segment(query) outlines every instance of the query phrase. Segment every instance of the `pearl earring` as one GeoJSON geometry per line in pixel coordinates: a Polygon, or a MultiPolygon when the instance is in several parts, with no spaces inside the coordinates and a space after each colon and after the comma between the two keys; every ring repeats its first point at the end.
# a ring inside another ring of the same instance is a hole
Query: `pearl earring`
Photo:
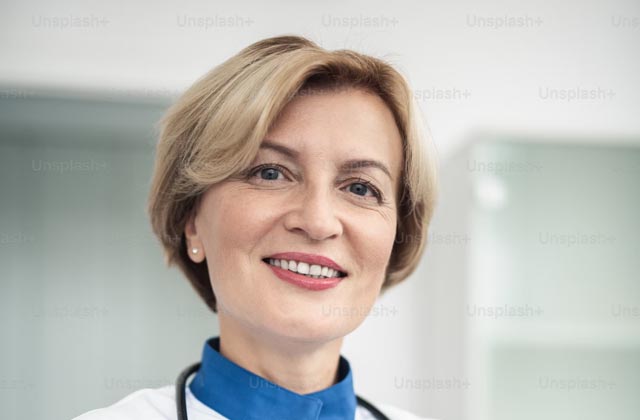
{"type": "Polygon", "coordinates": [[[193,254],[197,254],[199,250],[197,248],[193,248],[192,251],[193,254]]]}

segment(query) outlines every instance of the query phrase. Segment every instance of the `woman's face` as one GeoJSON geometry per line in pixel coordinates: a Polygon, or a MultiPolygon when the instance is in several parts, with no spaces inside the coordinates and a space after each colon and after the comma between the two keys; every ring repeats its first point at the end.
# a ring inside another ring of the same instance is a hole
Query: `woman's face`
{"type": "Polygon", "coordinates": [[[204,195],[195,217],[188,223],[185,231],[190,245],[205,251],[191,256],[197,263],[206,257],[212,286],[216,296],[220,321],[250,329],[260,333],[308,342],[333,340],[344,336],[356,328],[366,317],[380,291],[396,233],[397,209],[396,199],[403,156],[401,138],[391,111],[377,95],[361,90],[347,89],[297,97],[287,105],[262,143],[276,144],[291,151],[290,156],[271,147],[262,147],[245,177],[231,178],[210,188],[204,195]],[[263,259],[282,252],[298,252],[319,255],[332,259],[349,273],[336,286],[321,290],[309,290],[281,279],[263,259]],[[379,161],[389,172],[359,162],[344,168],[343,163],[350,160],[379,161]]]}

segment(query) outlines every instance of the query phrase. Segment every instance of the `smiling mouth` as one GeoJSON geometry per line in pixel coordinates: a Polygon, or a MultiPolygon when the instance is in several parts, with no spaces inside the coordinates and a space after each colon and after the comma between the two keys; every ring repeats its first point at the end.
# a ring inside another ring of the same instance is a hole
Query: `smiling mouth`
{"type": "MultiPolygon", "coordinates": [[[[333,278],[344,278],[348,276],[346,273],[339,271],[338,270],[338,275],[335,277],[333,278]]],[[[273,265],[269,263],[270,258],[267,257],[262,259],[263,262],[270,266],[272,266],[273,265]]],[[[286,270],[292,273],[293,273],[305,276],[307,276],[307,275],[300,273],[296,272],[298,271],[286,270]]],[[[322,277],[325,279],[327,279],[327,277],[322,277]]]]}

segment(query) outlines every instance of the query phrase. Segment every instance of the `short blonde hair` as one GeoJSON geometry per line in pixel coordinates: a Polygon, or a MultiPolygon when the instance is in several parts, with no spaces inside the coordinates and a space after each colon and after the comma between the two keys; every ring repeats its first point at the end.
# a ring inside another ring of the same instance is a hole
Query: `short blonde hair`
{"type": "Polygon", "coordinates": [[[357,88],[369,91],[383,99],[393,114],[403,142],[403,157],[398,204],[397,231],[382,287],[383,291],[407,278],[417,267],[426,245],[427,231],[434,209],[436,194],[436,158],[430,137],[424,135],[419,113],[407,82],[401,74],[385,61],[350,50],[327,51],[308,39],[297,36],[280,36],[259,41],[247,47],[206,74],[192,85],[165,114],[160,122],[160,133],[148,205],[151,226],[164,248],[166,264],[178,266],[207,305],[216,313],[216,298],[212,289],[206,262],[196,264],[189,258],[184,230],[187,220],[208,188],[244,170],[252,163],[265,136],[282,110],[295,95],[314,93],[314,89],[357,88]]]}

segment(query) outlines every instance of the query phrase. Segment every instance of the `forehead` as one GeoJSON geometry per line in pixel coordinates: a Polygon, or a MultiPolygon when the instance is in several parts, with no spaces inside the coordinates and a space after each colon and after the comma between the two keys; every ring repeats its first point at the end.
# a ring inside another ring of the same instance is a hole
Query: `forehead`
{"type": "Polygon", "coordinates": [[[286,106],[269,131],[266,142],[280,143],[298,152],[301,160],[308,158],[321,159],[332,162],[339,162],[349,160],[367,160],[381,162],[387,167],[394,180],[398,178],[402,162],[402,141],[393,114],[384,101],[377,95],[360,89],[338,90],[308,95],[297,96],[286,106]]]}

